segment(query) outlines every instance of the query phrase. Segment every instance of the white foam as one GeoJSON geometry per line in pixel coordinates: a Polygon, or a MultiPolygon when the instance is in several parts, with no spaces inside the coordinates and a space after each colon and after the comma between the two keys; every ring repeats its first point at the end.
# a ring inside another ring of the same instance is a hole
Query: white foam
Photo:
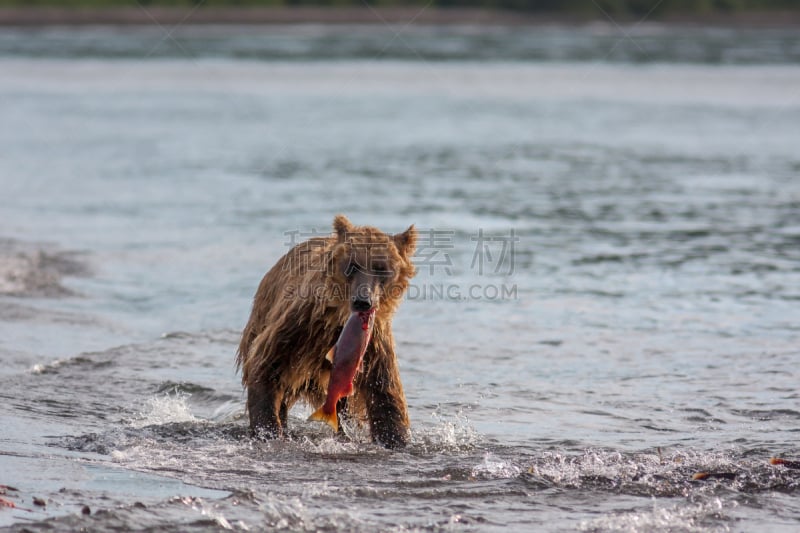
{"type": "Polygon", "coordinates": [[[133,428],[140,428],[153,425],[161,425],[171,423],[192,422],[198,420],[191,412],[188,403],[189,394],[179,392],[174,394],[158,396],[150,398],[146,401],[144,410],[140,412],[139,417],[130,423],[133,428]]]}
{"type": "Polygon", "coordinates": [[[342,440],[334,436],[319,438],[311,438],[307,436],[303,436],[300,443],[301,448],[308,452],[326,455],[362,453],[364,453],[363,445],[357,442],[348,440],[342,440]]]}
{"type": "Polygon", "coordinates": [[[27,288],[26,281],[32,274],[33,268],[32,261],[26,256],[20,254],[15,256],[0,257],[0,294],[13,294],[24,293],[27,288]]]}
{"type": "Polygon", "coordinates": [[[128,461],[130,456],[126,451],[118,450],[111,450],[110,456],[113,462],[122,463],[128,461]]]}
{"type": "Polygon", "coordinates": [[[541,460],[531,471],[559,485],[580,486],[582,476],[599,476],[611,479],[622,477],[628,469],[635,467],[634,463],[625,460],[619,453],[599,451],[588,449],[582,455],[574,456],[566,455],[556,452],[544,452],[541,460]]]}
{"type": "Polygon", "coordinates": [[[598,478],[602,478],[613,484],[634,484],[654,490],[664,490],[671,493],[676,490],[674,483],[663,484],[658,480],[671,479],[682,474],[676,474],[676,469],[681,468],[688,472],[714,471],[729,472],[737,470],[737,463],[726,453],[714,454],[702,453],[689,450],[680,450],[667,453],[646,453],[631,455],[606,450],[587,449],[582,454],[576,455],[549,451],[545,452],[527,468],[528,473],[540,477],[550,483],[565,487],[580,487],[586,484],[595,484],[598,478]]]}
{"type": "Polygon", "coordinates": [[[472,469],[472,477],[476,478],[480,477],[484,478],[501,479],[506,479],[515,477],[520,475],[522,471],[521,468],[509,462],[497,458],[489,452],[486,452],[484,456],[483,461],[472,469]]]}
{"type": "Polygon", "coordinates": [[[41,374],[53,369],[57,369],[70,359],[57,359],[49,363],[45,364],[41,363],[37,363],[31,367],[30,372],[33,374],[41,374]]]}
{"type": "Polygon", "coordinates": [[[211,519],[221,528],[225,530],[239,530],[250,531],[249,526],[241,520],[236,521],[235,525],[230,522],[216,507],[215,505],[207,503],[204,499],[197,497],[179,497],[174,500],[179,501],[193,510],[211,519]]]}
{"type": "Polygon", "coordinates": [[[458,451],[472,448],[481,441],[481,437],[472,426],[468,418],[460,411],[453,415],[442,415],[438,408],[430,414],[435,423],[433,428],[421,428],[414,432],[412,440],[425,447],[443,451],[458,451]]]}
{"type": "Polygon", "coordinates": [[[317,531],[322,530],[344,531],[365,530],[365,525],[357,510],[351,508],[327,512],[321,512],[316,508],[307,506],[299,497],[281,498],[274,495],[269,495],[260,503],[259,508],[264,519],[267,530],[317,531]]]}
{"type": "Polygon", "coordinates": [[[673,531],[677,530],[691,532],[728,531],[727,526],[720,524],[715,527],[708,524],[706,519],[718,515],[726,505],[730,507],[735,507],[737,502],[731,501],[724,504],[718,497],[708,502],[692,504],[678,504],[668,507],[660,505],[654,497],[652,510],[615,513],[591,520],[583,521],[579,524],[579,529],[583,531],[628,531],[632,532],[647,531],[673,531]]]}

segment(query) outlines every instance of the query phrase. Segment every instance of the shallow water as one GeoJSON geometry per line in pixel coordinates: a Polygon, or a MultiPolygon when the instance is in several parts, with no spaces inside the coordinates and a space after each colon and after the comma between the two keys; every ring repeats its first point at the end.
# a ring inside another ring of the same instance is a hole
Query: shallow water
{"type": "Polygon", "coordinates": [[[19,509],[0,509],[0,525],[35,530],[383,530],[795,531],[800,524],[800,474],[768,463],[770,456],[797,457],[800,312],[800,70],[795,64],[796,37],[765,53],[773,33],[730,34],[721,48],[749,52],[764,62],[716,60],[702,31],[683,44],[701,59],[665,52],[645,65],[607,53],[619,35],[597,38],[597,28],[558,29],[568,51],[592,41],[590,60],[509,56],[516,35],[427,29],[419,42],[442,51],[461,37],[483,52],[429,63],[422,57],[371,60],[377,30],[280,29],[281,46],[299,50],[333,31],[337,62],[316,51],[290,57],[260,53],[243,60],[197,28],[176,34],[192,55],[136,52],[159,35],[149,30],[52,30],[59,38],[47,42],[20,31],[0,31],[0,181],[0,396],[4,405],[0,438],[0,482],[19,509]],[[348,426],[349,439],[334,439],[323,426],[304,422],[310,406],[295,407],[288,441],[260,442],[248,439],[242,392],[233,357],[257,283],[295,235],[326,232],[336,212],[396,232],[414,222],[423,232],[418,276],[394,323],[414,434],[408,450],[390,452],[372,445],[363,429],[348,426]],[[729,475],[693,482],[698,471],[729,475]],[[82,47],[91,39],[105,54],[82,47]]]}

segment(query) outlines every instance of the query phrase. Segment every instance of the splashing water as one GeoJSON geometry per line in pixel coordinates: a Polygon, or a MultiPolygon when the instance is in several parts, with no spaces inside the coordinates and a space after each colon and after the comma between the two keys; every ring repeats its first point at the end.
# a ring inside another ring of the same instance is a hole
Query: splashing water
{"type": "Polygon", "coordinates": [[[737,507],[737,503],[733,501],[724,502],[719,498],[714,498],[712,501],[692,504],[677,504],[669,506],[660,505],[654,498],[652,511],[642,511],[620,512],[608,516],[581,522],[579,526],[580,531],[616,531],[633,533],[642,531],[663,532],[674,531],[697,532],[723,532],[731,530],[730,524],[718,522],[724,515],[723,510],[729,512],[737,507]]]}
{"type": "Polygon", "coordinates": [[[149,398],[145,401],[145,405],[137,417],[130,422],[131,427],[138,428],[175,423],[193,422],[198,421],[191,412],[188,400],[192,395],[177,391],[171,394],[166,394],[149,398]]]}

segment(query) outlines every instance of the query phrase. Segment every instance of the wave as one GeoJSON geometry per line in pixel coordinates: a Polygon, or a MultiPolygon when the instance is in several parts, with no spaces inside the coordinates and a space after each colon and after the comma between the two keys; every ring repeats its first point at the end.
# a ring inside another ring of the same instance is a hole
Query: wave
{"type": "Polygon", "coordinates": [[[63,278],[69,276],[88,276],[91,272],[86,262],[82,260],[82,254],[72,251],[63,251],[43,244],[30,244],[8,239],[0,239],[0,295],[32,297],[57,297],[74,296],[78,294],[62,284],[63,278]]]}

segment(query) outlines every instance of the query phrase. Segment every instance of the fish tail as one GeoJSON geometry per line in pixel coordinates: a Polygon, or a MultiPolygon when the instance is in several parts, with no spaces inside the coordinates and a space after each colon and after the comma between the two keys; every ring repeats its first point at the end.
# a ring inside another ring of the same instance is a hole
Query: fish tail
{"type": "Polygon", "coordinates": [[[329,414],[324,412],[324,405],[309,416],[308,421],[321,421],[326,423],[335,431],[333,432],[338,432],[338,418],[335,408],[332,413],[329,414]]]}

